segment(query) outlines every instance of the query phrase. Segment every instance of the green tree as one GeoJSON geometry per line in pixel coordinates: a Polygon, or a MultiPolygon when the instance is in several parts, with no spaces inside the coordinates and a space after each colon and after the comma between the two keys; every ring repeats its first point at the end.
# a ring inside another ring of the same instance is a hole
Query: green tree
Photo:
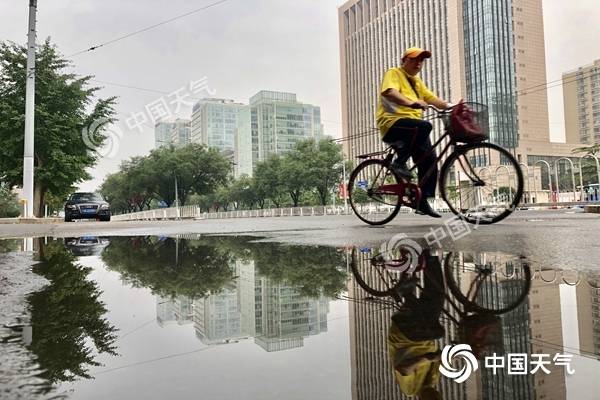
{"type": "MultiPolygon", "coordinates": [[[[38,46],[36,54],[36,71],[35,94],[34,212],[37,217],[43,214],[46,192],[62,198],[73,185],[91,178],[86,169],[97,163],[98,153],[86,146],[82,138],[82,131],[88,128],[90,140],[97,145],[102,145],[106,139],[105,128],[115,121],[114,114],[115,97],[94,100],[96,93],[100,88],[88,86],[92,76],[79,76],[65,70],[73,65],[61,55],[48,38],[44,43],[38,46]]],[[[12,186],[22,184],[23,168],[23,160],[19,155],[23,154],[24,142],[26,68],[27,47],[3,41],[0,45],[0,139],[3,143],[0,147],[0,175],[4,175],[7,183],[12,186]]]]}
{"type": "Polygon", "coordinates": [[[122,171],[108,175],[100,186],[100,191],[103,196],[110,204],[113,212],[133,212],[133,206],[130,201],[130,195],[128,191],[128,187],[125,175],[122,171]]]}
{"type": "Polygon", "coordinates": [[[105,317],[107,310],[104,304],[99,299],[101,292],[95,283],[88,278],[92,268],[83,267],[76,262],[76,257],[65,248],[62,242],[52,241],[45,245],[41,239],[38,241],[40,250],[39,255],[41,263],[35,266],[34,271],[48,279],[51,284],[42,290],[29,296],[28,301],[30,305],[33,336],[29,349],[35,354],[43,372],[41,376],[53,384],[64,381],[72,381],[79,377],[91,379],[87,367],[102,365],[94,359],[101,353],[117,355],[115,350],[116,330],[105,317]]]}
{"type": "Polygon", "coordinates": [[[577,154],[581,154],[581,153],[593,155],[600,154],[600,144],[595,144],[593,145],[575,148],[572,152],[577,154]]]}
{"type": "Polygon", "coordinates": [[[282,172],[283,166],[283,162],[281,157],[277,155],[273,155],[261,162],[257,163],[254,174],[255,185],[256,193],[259,198],[264,200],[268,199],[278,208],[282,206],[285,200],[286,194],[286,186],[284,180],[285,178],[282,172]]]}
{"type": "Polygon", "coordinates": [[[243,175],[239,178],[231,183],[229,195],[231,200],[236,205],[236,209],[244,208],[247,209],[252,209],[259,201],[255,185],[254,180],[246,175],[243,175]]]}
{"type": "MultiPolygon", "coordinates": [[[[594,183],[599,183],[598,172],[598,166],[595,160],[589,157],[581,160],[581,164],[583,184],[586,185],[594,183]]],[[[590,146],[580,147],[573,150],[573,153],[580,155],[581,157],[585,157],[587,155],[591,156],[600,157],[600,144],[596,144],[590,146]]]]}
{"type": "Polygon", "coordinates": [[[326,205],[331,192],[336,188],[338,184],[342,182],[342,165],[343,159],[341,146],[327,139],[323,139],[317,143],[310,141],[306,144],[301,144],[302,147],[310,148],[313,147],[314,151],[314,155],[307,154],[310,167],[310,176],[311,186],[314,186],[319,196],[322,206],[326,205]]]}
{"type": "Polygon", "coordinates": [[[219,186],[227,183],[232,166],[229,160],[222,155],[218,150],[198,144],[190,144],[180,148],[166,146],[152,151],[144,165],[150,177],[148,184],[154,191],[157,197],[162,200],[170,207],[175,201],[175,180],[177,180],[178,196],[181,204],[185,204],[188,196],[192,194],[204,195],[213,193],[219,186]]]}
{"type": "Polygon", "coordinates": [[[16,194],[12,191],[8,185],[4,184],[0,184],[0,218],[13,218],[19,216],[20,212],[20,208],[16,194]]]}
{"type": "Polygon", "coordinates": [[[134,157],[128,161],[123,163],[121,167],[124,182],[126,185],[126,190],[127,202],[139,211],[143,211],[145,208],[149,208],[151,201],[156,196],[152,188],[153,175],[157,171],[152,171],[150,167],[148,158],[144,157],[134,157]]]}
{"type": "Polygon", "coordinates": [[[314,150],[314,142],[310,141],[301,141],[296,143],[294,149],[286,153],[281,158],[280,180],[283,187],[290,197],[294,207],[298,207],[302,193],[310,189],[311,167],[310,157],[314,150]]]}

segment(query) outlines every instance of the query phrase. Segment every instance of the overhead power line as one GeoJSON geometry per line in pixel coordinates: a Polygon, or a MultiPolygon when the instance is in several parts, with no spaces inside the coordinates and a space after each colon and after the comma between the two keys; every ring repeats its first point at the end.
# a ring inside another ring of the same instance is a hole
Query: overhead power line
{"type": "MultiPolygon", "coordinates": [[[[579,76],[564,80],[562,79],[549,81],[543,84],[536,85],[514,92],[518,97],[522,97],[541,91],[546,90],[575,82],[579,79],[591,78],[599,73],[598,71],[588,71],[579,75],[579,76]],[[523,93],[519,95],[518,93],[523,93]]],[[[165,95],[169,94],[169,92],[154,89],[118,83],[95,80],[92,81],[102,84],[136,90],[165,95]]],[[[379,131],[377,127],[372,127],[345,137],[332,139],[332,141],[340,143],[354,139],[358,139],[370,136],[379,131]]],[[[324,122],[338,123],[340,122],[321,120],[324,122]]],[[[195,98],[196,101],[201,99],[195,98]]]]}
{"type": "Polygon", "coordinates": [[[224,3],[229,0],[219,0],[219,1],[209,4],[205,6],[185,13],[174,17],[169,19],[135,31],[105,42],[92,46],[86,49],[70,55],[69,57],[71,57],[88,52],[93,51],[97,49],[133,36],[150,30],[169,23],[174,21],[188,16],[208,9],[224,3]]]}

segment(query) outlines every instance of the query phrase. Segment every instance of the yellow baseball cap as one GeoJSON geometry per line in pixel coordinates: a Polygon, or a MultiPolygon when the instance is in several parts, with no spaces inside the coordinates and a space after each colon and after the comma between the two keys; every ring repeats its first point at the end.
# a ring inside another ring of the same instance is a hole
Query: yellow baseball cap
{"type": "Polygon", "coordinates": [[[406,58],[406,57],[414,59],[419,57],[424,58],[431,58],[432,55],[430,51],[417,47],[413,47],[406,49],[405,52],[404,51],[402,58],[406,58]]]}

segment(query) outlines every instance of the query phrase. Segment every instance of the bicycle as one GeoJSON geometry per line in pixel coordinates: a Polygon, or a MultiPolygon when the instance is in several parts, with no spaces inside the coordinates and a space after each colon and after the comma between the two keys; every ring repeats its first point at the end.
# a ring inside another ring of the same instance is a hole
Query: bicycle
{"type": "MultiPolygon", "coordinates": [[[[513,212],[521,200],[523,194],[524,180],[519,164],[510,152],[498,145],[483,141],[469,142],[463,133],[453,128],[452,109],[442,110],[429,106],[437,114],[431,119],[442,119],[445,133],[432,145],[432,153],[447,139],[445,146],[436,158],[436,163],[429,168],[421,181],[415,184],[398,176],[391,166],[396,152],[393,144],[384,150],[358,156],[362,161],[351,173],[348,186],[350,205],[358,218],[370,225],[383,225],[394,219],[403,205],[415,209],[421,200],[421,183],[429,177],[448,152],[448,156],[444,161],[440,170],[438,187],[442,198],[448,206],[450,211],[463,220],[473,224],[491,224],[501,221],[513,212]],[[499,171],[507,172],[499,180],[499,171]]],[[[488,132],[487,107],[477,103],[459,103],[469,109],[482,131],[488,132]]],[[[415,162],[410,170],[413,174],[419,162],[415,162]]]]}

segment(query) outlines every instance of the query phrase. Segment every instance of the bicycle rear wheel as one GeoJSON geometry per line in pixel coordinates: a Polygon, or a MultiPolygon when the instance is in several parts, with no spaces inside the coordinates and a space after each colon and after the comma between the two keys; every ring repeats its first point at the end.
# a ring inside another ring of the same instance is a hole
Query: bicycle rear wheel
{"type": "Polygon", "coordinates": [[[514,211],[521,200],[523,192],[524,180],[519,164],[511,154],[502,147],[489,143],[477,143],[473,144],[457,146],[455,150],[444,163],[441,170],[440,183],[441,196],[446,202],[452,212],[462,219],[475,224],[491,224],[500,221],[508,216],[514,211]]]}
{"type": "Polygon", "coordinates": [[[445,257],[444,268],[444,273],[447,285],[452,293],[467,310],[480,313],[503,314],[513,310],[523,303],[530,291],[532,275],[529,265],[517,257],[499,253],[482,254],[456,253],[450,253],[445,257]]]}
{"type": "Polygon", "coordinates": [[[374,257],[369,254],[358,253],[355,249],[352,254],[352,258],[351,267],[354,278],[356,282],[363,290],[372,295],[377,297],[394,296],[396,287],[406,279],[405,275],[403,270],[392,268],[388,268],[381,258],[380,261],[377,256],[374,257]]]}
{"type": "Polygon", "coordinates": [[[350,204],[357,217],[368,224],[373,225],[382,225],[387,223],[393,219],[399,212],[401,205],[401,198],[397,195],[383,193],[377,189],[384,185],[390,185],[397,184],[401,181],[384,160],[373,159],[367,160],[358,165],[354,171],[350,175],[348,188],[350,204]]]}

